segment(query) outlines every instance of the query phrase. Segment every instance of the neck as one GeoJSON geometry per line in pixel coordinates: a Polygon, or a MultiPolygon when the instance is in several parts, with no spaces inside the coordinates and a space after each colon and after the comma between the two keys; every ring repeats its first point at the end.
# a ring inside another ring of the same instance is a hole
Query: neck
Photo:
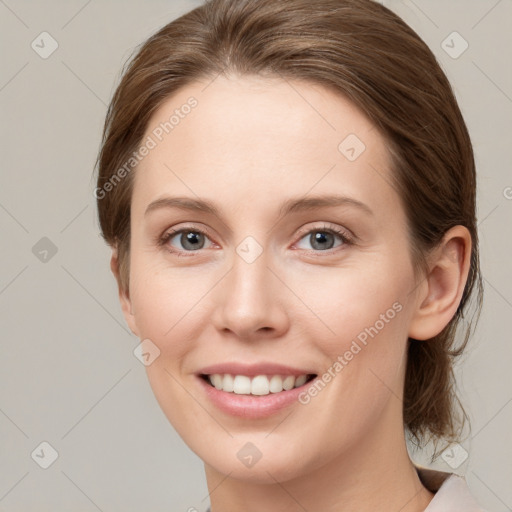
{"type": "Polygon", "coordinates": [[[386,430],[380,425],[364,436],[364,441],[341,453],[319,468],[283,482],[268,483],[264,484],[235,479],[220,473],[210,466],[205,465],[205,469],[211,504],[211,512],[260,512],[264,510],[268,512],[303,512],[307,510],[321,510],[325,512],[373,512],[377,509],[381,512],[423,512],[434,495],[422,485],[408,454],[402,425],[394,425],[386,430]]]}

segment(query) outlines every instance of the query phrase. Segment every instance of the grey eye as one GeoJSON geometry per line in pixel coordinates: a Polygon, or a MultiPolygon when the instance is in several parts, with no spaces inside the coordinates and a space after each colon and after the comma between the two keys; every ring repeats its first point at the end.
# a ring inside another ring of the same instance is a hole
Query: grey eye
{"type": "Polygon", "coordinates": [[[177,232],[169,238],[169,244],[178,249],[179,250],[192,251],[199,250],[205,248],[205,243],[208,239],[206,235],[200,231],[188,230],[184,230],[177,232]],[[176,247],[177,246],[171,242],[175,239],[178,239],[181,246],[176,247]]]}
{"type": "MultiPolygon", "coordinates": [[[[299,244],[304,240],[306,240],[314,250],[319,250],[319,251],[331,249],[335,247],[336,239],[337,237],[341,242],[336,245],[336,247],[343,244],[344,242],[343,238],[338,234],[330,231],[317,229],[312,231],[303,237],[299,243],[299,244]]],[[[305,249],[309,249],[309,247],[298,247],[305,249]]]]}

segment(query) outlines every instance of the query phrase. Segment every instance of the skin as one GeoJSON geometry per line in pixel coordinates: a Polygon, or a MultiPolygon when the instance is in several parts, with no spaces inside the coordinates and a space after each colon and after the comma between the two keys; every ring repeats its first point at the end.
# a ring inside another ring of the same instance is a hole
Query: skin
{"type": "Polygon", "coordinates": [[[121,304],[128,325],[141,340],[150,338],[162,353],[146,370],[160,407],[188,446],[204,461],[212,512],[341,511],[423,511],[434,496],[422,486],[406,450],[402,416],[402,392],[408,336],[421,341],[437,335],[455,314],[469,270],[470,234],[461,225],[451,229],[429,259],[429,273],[417,277],[413,269],[404,210],[391,181],[390,162],[384,139],[374,125],[345,98],[317,85],[256,77],[228,76],[189,85],[164,102],[149,122],[146,136],[193,95],[199,103],[141,162],[135,172],[131,212],[130,286],[126,291],[119,280],[117,252],[113,250],[111,268],[118,281],[121,304]],[[324,373],[366,327],[372,326],[397,300],[403,308],[307,405],[297,403],[265,419],[248,420],[220,412],[202,393],[195,374],[204,366],[224,362],[274,362],[324,373]],[[350,205],[315,208],[281,217],[278,210],[286,199],[335,193],[353,198],[370,207],[372,214],[350,205]],[[149,204],[168,195],[212,200],[221,215],[162,207],[144,215],[149,204]],[[171,228],[208,229],[201,250],[186,249],[179,234],[161,246],[156,241],[171,228]],[[345,244],[336,234],[327,241],[335,246],[327,250],[312,244],[310,235],[327,227],[336,227],[353,235],[353,243],[345,244]],[[366,149],[355,161],[349,161],[337,147],[351,132],[364,142],[366,149]],[[248,235],[256,239],[264,252],[249,264],[235,250],[248,235]],[[251,441],[263,456],[249,469],[236,457],[239,450],[251,441]]]}

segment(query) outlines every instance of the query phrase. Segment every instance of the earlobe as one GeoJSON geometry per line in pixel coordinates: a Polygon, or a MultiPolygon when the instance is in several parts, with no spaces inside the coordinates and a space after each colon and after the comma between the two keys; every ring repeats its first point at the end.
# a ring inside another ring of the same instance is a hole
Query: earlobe
{"type": "Polygon", "coordinates": [[[448,324],[455,314],[460,303],[469,272],[472,242],[470,232],[464,226],[455,226],[446,233],[441,243],[431,254],[429,260],[429,272],[425,279],[426,286],[420,288],[425,291],[417,296],[417,302],[409,331],[409,337],[418,340],[424,340],[432,338],[440,333],[448,324]]]}
{"type": "Polygon", "coordinates": [[[128,289],[124,287],[120,276],[118,252],[117,247],[112,247],[112,253],[110,263],[110,268],[116,279],[118,288],[118,292],[121,308],[126,321],[129,327],[134,334],[139,338],[138,330],[136,324],[135,317],[133,313],[132,303],[130,297],[128,289]]]}

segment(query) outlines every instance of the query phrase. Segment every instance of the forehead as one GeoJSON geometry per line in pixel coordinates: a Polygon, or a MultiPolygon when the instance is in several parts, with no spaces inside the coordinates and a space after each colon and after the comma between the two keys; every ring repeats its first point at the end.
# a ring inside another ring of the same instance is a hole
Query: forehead
{"type": "Polygon", "coordinates": [[[255,77],[218,77],[212,81],[196,82],[185,87],[166,100],[155,113],[148,124],[144,140],[152,140],[152,148],[139,164],[136,170],[133,199],[136,209],[166,194],[211,197],[219,196],[236,207],[248,203],[266,205],[275,199],[320,192],[338,192],[352,195],[363,201],[376,202],[378,196],[385,201],[396,201],[396,193],[390,185],[389,157],[383,137],[367,117],[343,96],[321,86],[305,82],[255,77]]]}

